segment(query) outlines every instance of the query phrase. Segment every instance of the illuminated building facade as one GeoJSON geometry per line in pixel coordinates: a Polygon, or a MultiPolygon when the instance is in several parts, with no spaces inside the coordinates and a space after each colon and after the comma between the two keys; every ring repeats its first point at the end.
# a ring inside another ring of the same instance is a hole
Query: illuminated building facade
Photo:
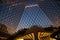
{"type": "MultiPolygon", "coordinates": [[[[36,0],[34,1],[34,0],[31,0],[31,1],[28,0],[27,1],[26,3],[24,3],[26,1],[24,0],[23,2],[18,0],[13,1],[12,0],[9,2],[6,3],[5,1],[4,4],[0,6],[0,23],[2,23],[8,26],[8,30],[11,31],[10,34],[11,32],[15,32],[17,30],[22,28],[28,28],[31,27],[32,25],[39,25],[39,26],[46,27],[47,26],[47,27],[51,25],[54,25],[54,26],[57,25],[58,26],[60,24],[60,21],[59,20],[60,20],[60,8],[59,8],[59,5],[57,5],[57,3],[59,1],[55,2],[54,0],[52,1],[52,0],[50,0],[48,1],[48,0],[36,0]],[[21,4],[20,2],[22,2],[21,4]],[[57,24],[55,24],[57,22],[57,24]],[[36,5],[38,5],[36,6],[36,5]],[[34,6],[32,7],[32,6],[34,6]],[[36,4],[36,5],[35,5],[36,4]],[[30,6],[29,5],[30,5],[30,6]],[[32,5],[32,6],[31,6],[32,5]],[[57,18],[56,18],[57,17],[57,18]],[[57,24],[58,24],[58,25],[57,24]],[[17,29],[16,29],[17,28],[17,29]],[[13,31],[12,31],[13,30],[13,31]]],[[[3,0],[2,0],[3,1],[3,0]]],[[[9,1],[9,0],[8,1],[9,1]]]]}
{"type": "Polygon", "coordinates": [[[50,20],[42,10],[39,6],[38,4],[33,4],[31,5],[25,6],[25,8],[22,16],[18,26],[17,29],[28,28],[29,28],[34,25],[36,25],[44,27],[48,27],[53,24],[52,23],[50,20]],[[33,5],[33,6],[32,7],[32,5],[33,5]]]}

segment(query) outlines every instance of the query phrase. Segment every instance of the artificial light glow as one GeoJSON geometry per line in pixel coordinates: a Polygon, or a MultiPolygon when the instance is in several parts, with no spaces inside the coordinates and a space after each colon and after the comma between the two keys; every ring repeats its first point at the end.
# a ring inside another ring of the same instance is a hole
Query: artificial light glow
{"type": "Polygon", "coordinates": [[[21,38],[17,39],[18,40],[25,40],[23,39],[19,39],[21,38]]]}
{"type": "Polygon", "coordinates": [[[50,40],[55,40],[57,39],[50,38],[50,40]]]}

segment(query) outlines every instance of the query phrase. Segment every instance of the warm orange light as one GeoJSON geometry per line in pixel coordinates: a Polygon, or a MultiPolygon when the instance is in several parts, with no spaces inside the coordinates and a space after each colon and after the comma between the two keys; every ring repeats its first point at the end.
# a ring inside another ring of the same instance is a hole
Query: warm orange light
{"type": "Polygon", "coordinates": [[[25,40],[23,39],[17,38],[19,39],[15,39],[18,40],[25,40]]]}

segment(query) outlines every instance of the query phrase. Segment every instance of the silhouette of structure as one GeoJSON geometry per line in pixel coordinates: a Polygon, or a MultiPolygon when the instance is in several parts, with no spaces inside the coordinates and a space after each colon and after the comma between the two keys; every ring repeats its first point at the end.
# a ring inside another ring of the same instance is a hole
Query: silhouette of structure
{"type": "Polygon", "coordinates": [[[55,32],[50,35],[51,37],[57,39],[55,40],[60,40],[60,30],[59,30],[55,32]],[[57,36],[57,37],[56,38],[56,36],[57,36]]]}
{"type": "Polygon", "coordinates": [[[17,39],[30,40],[52,40],[52,38],[50,38],[50,36],[54,31],[55,30],[50,30],[48,31],[43,28],[39,28],[41,27],[34,25],[36,26],[32,26],[32,27],[28,29],[24,29],[20,31],[19,31],[10,37],[9,36],[8,40],[12,40],[16,39],[17,40],[17,39]]]}
{"type": "Polygon", "coordinates": [[[0,31],[2,31],[6,33],[8,33],[7,27],[3,24],[0,23],[0,31]]]}
{"type": "Polygon", "coordinates": [[[11,35],[9,34],[8,33],[7,27],[3,24],[0,23],[0,40],[5,40],[11,35]]]}

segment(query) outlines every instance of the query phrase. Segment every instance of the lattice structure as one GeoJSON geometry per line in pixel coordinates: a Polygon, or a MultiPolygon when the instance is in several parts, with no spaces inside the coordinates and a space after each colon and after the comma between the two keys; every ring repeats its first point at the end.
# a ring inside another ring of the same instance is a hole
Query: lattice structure
{"type": "Polygon", "coordinates": [[[22,16],[18,26],[17,29],[28,28],[32,27],[30,26],[36,25],[44,27],[50,27],[48,26],[52,25],[52,23],[46,15],[39,6],[34,6],[30,5],[30,7],[25,8],[22,16]]]}
{"type": "Polygon", "coordinates": [[[39,2],[39,6],[44,12],[52,22],[54,25],[55,26],[59,26],[60,22],[60,9],[58,4],[59,2],[58,0],[48,0],[50,1],[46,0],[44,1],[39,2]],[[57,2],[58,2],[58,3],[57,3],[57,2]]]}
{"type": "Polygon", "coordinates": [[[4,4],[6,5],[2,5],[1,9],[0,18],[0,23],[4,24],[9,28],[11,28],[9,29],[8,30],[12,29],[10,30],[12,31],[13,29],[13,32],[16,28],[21,18],[23,10],[24,10],[24,6],[22,5],[16,5],[16,6],[13,4],[4,4]],[[13,5],[15,6],[10,6],[13,5]]]}
{"type": "MultiPolygon", "coordinates": [[[[24,1],[21,0],[21,1],[20,0],[14,0],[12,1],[12,0],[10,0],[11,2],[8,2],[9,0],[6,0],[7,1],[7,3],[5,2],[3,3],[3,5],[0,5],[0,23],[2,23],[6,25],[9,27],[10,26],[11,29],[14,29],[15,31],[16,27],[17,27],[17,29],[21,29],[21,28],[28,28],[33,25],[45,26],[46,27],[46,26],[49,26],[49,25],[54,24],[55,26],[57,25],[58,27],[60,23],[60,8],[59,8],[59,5],[57,5],[57,3],[55,2],[56,0],[44,0],[42,1],[42,0],[27,0],[26,4],[22,2],[25,2],[25,0],[24,1]],[[37,4],[38,6],[36,6],[35,7],[33,6],[33,7],[28,7],[28,8],[25,8],[26,6],[28,6],[28,5],[34,5],[34,4],[37,4]],[[31,1],[33,1],[31,2],[31,1]],[[25,10],[23,11],[23,10],[25,10]],[[31,16],[33,16],[31,17],[31,16]],[[34,16],[36,16],[34,17],[34,16]],[[24,17],[26,17],[24,18],[24,17]],[[20,19],[22,19],[20,20],[20,19]],[[22,21],[24,21],[22,22],[22,21]],[[25,9],[24,9],[25,8],[25,9]],[[22,13],[23,12],[23,13],[22,13]],[[34,20],[35,20],[35,21],[34,20]],[[56,24],[57,23],[57,24],[56,24]],[[18,27],[17,26],[18,26],[18,27]]],[[[57,2],[59,2],[58,0],[57,2]]],[[[3,1],[3,0],[2,0],[3,1]]],[[[4,1],[5,1],[5,0],[4,1]]]]}

